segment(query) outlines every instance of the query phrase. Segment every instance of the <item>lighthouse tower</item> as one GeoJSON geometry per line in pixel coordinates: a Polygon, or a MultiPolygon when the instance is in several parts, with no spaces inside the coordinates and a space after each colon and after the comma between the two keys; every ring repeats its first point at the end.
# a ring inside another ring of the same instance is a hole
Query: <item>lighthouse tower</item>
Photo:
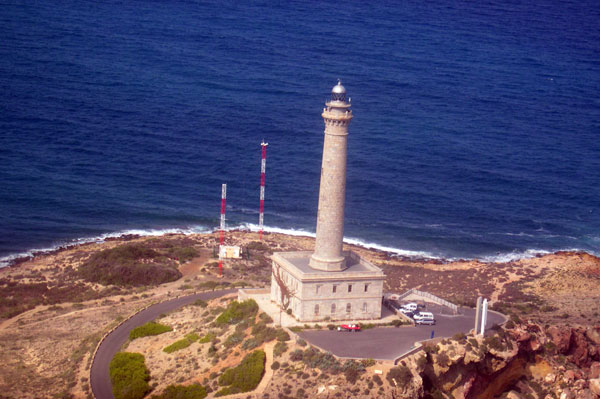
{"type": "Polygon", "coordinates": [[[344,217],[345,199],[348,126],[353,116],[350,107],[350,103],[346,101],[346,90],[339,80],[337,85],[333,87],[330,101],[326,102],[326,106],[321,114],[325,124],[323,153],[317,221],[315,250],[310,259],[310,266],[315,269],[330,271],[340,271],[346,269],[346,259],[342,252],[344,225],[344,217]]]}
{"type": "Polygon", "coordinates": [[[348,125],[353,116],[344,86],[339,82],[332,90],[330,98],[321,115],[325,123],[324,138],[315,245],[314,251],[275,252],[272,257],[272,276],[270,299],[284,310],[299,321],[345,320],[368,320],[380,318],[384,280],[385,276],[381,270],[353,251],[343,251],[343,243],[348,125]]]}

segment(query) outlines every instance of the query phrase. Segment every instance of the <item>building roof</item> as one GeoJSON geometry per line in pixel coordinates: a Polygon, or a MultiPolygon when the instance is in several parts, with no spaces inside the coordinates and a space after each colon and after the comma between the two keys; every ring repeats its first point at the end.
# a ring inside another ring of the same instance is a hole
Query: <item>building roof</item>
{"type": "Polygon", "coordinates": [[[315,269],[309,266],[309,262],[312,252],[310,251],[298,251],[294,252],[278,252],[273,255],[273,260],[278,264],[282,266],[290,273],[294,275],[301,280],[344,279],[361,279],[366,278],[383,279],[385,276],[382,270],[361,257],[356,253],[349,251],[344,251],[347,261],[347,268],[342,271],[327,271],[315,269]]]}

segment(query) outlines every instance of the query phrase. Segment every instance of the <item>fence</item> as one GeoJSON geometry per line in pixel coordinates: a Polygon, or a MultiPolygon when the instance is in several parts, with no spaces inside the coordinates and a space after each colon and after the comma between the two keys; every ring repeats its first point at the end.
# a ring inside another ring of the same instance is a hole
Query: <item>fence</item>
{"type": "Polygon", "coordinates": [[[448,301],[438,297],[432,294],[414,289],[411,289],[398,296],[398,300],[402,300],[402,299],[414,294],[421,297],[426,298],[433,302],[447,307],[452,310],[453,314],[459,314],[458,306],[448,301]]]}

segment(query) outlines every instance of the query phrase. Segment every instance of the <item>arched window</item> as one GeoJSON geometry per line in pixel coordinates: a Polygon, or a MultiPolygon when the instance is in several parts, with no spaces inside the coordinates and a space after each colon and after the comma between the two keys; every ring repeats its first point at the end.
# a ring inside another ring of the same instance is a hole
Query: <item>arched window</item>
{"type": "Polygon", "coordinates": [[[336,306],[334,302],[332,305],[331,303],[331,314],[335,314],[336,310],[336,306]]]}
{"type": "Polygon", "coordinates": [[[319,315],[319,306],[317,303],[314,308],[314,313],[315,315],[319,315]]]}
{"type": "Polygon", "coordinates": [[[346,311],[347,313],[351,313],[351,303],[347,303],[346,307],[346,311]]]}
{"type": "Polygon", "coordinates": [[[365,302],[364,301],[362,311],[365,312],[367,312],[367,303],[365,302]]]}

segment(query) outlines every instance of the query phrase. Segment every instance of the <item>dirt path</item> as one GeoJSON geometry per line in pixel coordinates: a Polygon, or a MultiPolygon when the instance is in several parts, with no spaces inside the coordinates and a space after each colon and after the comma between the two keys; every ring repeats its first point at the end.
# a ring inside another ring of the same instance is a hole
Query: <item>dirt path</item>
{"type": "Polygon", "coordinates": [[[193,259],[189,262],[181,266],[179,269],[183,276],[184,277],[194,276],[200,274],[200,270],[208,261],[212,256],[212,249],[201,249],[199,256],[193,259]]]}

